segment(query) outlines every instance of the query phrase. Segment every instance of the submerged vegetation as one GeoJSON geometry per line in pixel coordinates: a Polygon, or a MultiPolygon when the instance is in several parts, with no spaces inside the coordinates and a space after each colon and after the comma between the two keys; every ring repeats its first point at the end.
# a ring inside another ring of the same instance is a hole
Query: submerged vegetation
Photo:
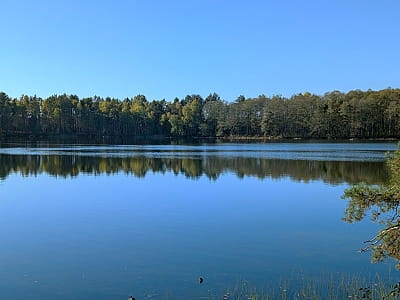
{"type": "Polygon", "coordinates": [[[143,94],[121,100],[109,97],[103,98],[97,96],[81,99],[75,95],[54,95],[45,99],[35,96],[23,95],[19,98],[11,98],[5,93],[0,93],[0,137],[29,135],[38,136],[53,136],[58,135],[92,137],[110,136],[115,137],[146,137],[153,136],[176,137],[229,137],[234,136],[284,138],[400,138],[400,89],[389,88],[379,91],[364,91],[356,90],[345,93],[335,91],[327,93],[322,96],[308,93],[294,95],[289,98],[278,96],[268,97],[261,95],[256,98],[247,98],[241,95],[233,102],[225,102],[215,92],[204,99],[199,95],[188,95],[182,99],[175,98],[171,103],[164,99],[148,101],[143,94]]]}

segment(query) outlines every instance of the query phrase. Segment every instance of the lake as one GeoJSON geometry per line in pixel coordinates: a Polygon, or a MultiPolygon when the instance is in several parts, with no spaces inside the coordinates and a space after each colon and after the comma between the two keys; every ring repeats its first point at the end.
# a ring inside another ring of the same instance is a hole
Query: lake
{"type": "Polygon", "coordinates": [[[201,299],[216,298],[242,281],[247,281],[259,288],[279,287],[288,278],[293,280],[331,278],[354,275],[373,280],[377,273],[381,278],[400,279],[392,261],[371,265],[369,253],[357,253],[364,241],[372,237],[380,227],[368,220],[352,224],[341,221],[347,202],[340,198],[345,188],[360,181],[378,185],[389,178],[385,164],[385,152],[397,149],[395,142],[369,143],[316,143],[312,142],[230,143],[186,145],[100,145],[37,143],[0,143],[0,299],[126,299],[132,294],[138,299],[201,299]],[[204,283],[199,284],[198,277],[204,277],[204,283]]]}

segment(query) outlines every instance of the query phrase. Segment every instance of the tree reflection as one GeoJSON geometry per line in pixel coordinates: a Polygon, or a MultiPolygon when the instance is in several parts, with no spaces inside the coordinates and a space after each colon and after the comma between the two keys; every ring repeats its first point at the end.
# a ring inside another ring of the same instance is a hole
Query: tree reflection
{"type": "Polygon", "coordinates": [[[171,156],[159,157],[140,155],[125,157],[70,155],[18,155],[0,154],[0,179],[5,179],[10,173],[18,173],[24,176],[36,176],[42,173],[63,177],[75,177],[82,173],[95,175],[123,173],[137,177],[145,177],[148,172],[157,173],[164,173],[168,172],[177,175],[181,174],[188,178],[194,179],[205,176],[211,180],[217,180],[223,173],[232,173],[241,178],[248,176],[256,177],[261,179],[268,178],[276,179],[288,177],[296,181],[308,182],[314,180],[320,180],[332,184],[365,182],[371,184],[383,184],[388,178],[388,172],[383,162],[330,161],[289,160],[246,157],[239,157],[203,156],[177,157],[171,156]]]}

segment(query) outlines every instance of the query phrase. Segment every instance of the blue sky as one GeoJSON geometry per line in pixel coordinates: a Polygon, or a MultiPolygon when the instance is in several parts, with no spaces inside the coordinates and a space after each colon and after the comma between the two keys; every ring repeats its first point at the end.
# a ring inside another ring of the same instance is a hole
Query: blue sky
{"type": "Polygon", "coordinates": [[[229,0],[147,0],[115,1],[51,0],[1,0],[0,5],[0,90],[14,97],[24,94],[46,97],[52,94],[71,93],[81,97],[97,95],[122,98],[144,93],[149,100],[164,98],[168,100],[194,93],[206,96],[211,92],[217,92],[224,99],[231,101],[241,94],[249,97],[278,94],[287,96],[304,91],[320,94],[331,90],[376,89],[400,87],[400,1],[334,0],[284,0],[280,1],[254,0],[241,1],[229,0]]]}

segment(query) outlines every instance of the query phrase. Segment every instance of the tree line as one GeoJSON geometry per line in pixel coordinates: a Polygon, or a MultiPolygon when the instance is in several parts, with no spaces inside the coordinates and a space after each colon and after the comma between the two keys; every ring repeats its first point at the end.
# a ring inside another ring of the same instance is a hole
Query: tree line
{"type": "Polygon", "coordinates": [[[261,95],[255,98],[247,98],[241,95],[234,102],[227,102],[215,93],[209,94],[205,99],[198,95],[188,95],[182,99],[175,98],[171,103],[164,99],[148,101],[144,94],[121,100],[115,98],[95,96],[81,99],[75,95],[53,95],[45,99],[35,96],[22,95],[19,99],[10,97],[5,93],[0,91],[0,137],[28,135],[41,136],[58,136],[63,135],[91,137],[146,137],[151,136],[174,137],[229,137],[234,136],[284,138],[400,138],[400,89],[387,88],[379,91],[369,91],[354,90],[347,93],[336,91],[326,93],[321,96],[306,92],[294,95],[289,98],[281,96],[268,97],[261,95]]]}

